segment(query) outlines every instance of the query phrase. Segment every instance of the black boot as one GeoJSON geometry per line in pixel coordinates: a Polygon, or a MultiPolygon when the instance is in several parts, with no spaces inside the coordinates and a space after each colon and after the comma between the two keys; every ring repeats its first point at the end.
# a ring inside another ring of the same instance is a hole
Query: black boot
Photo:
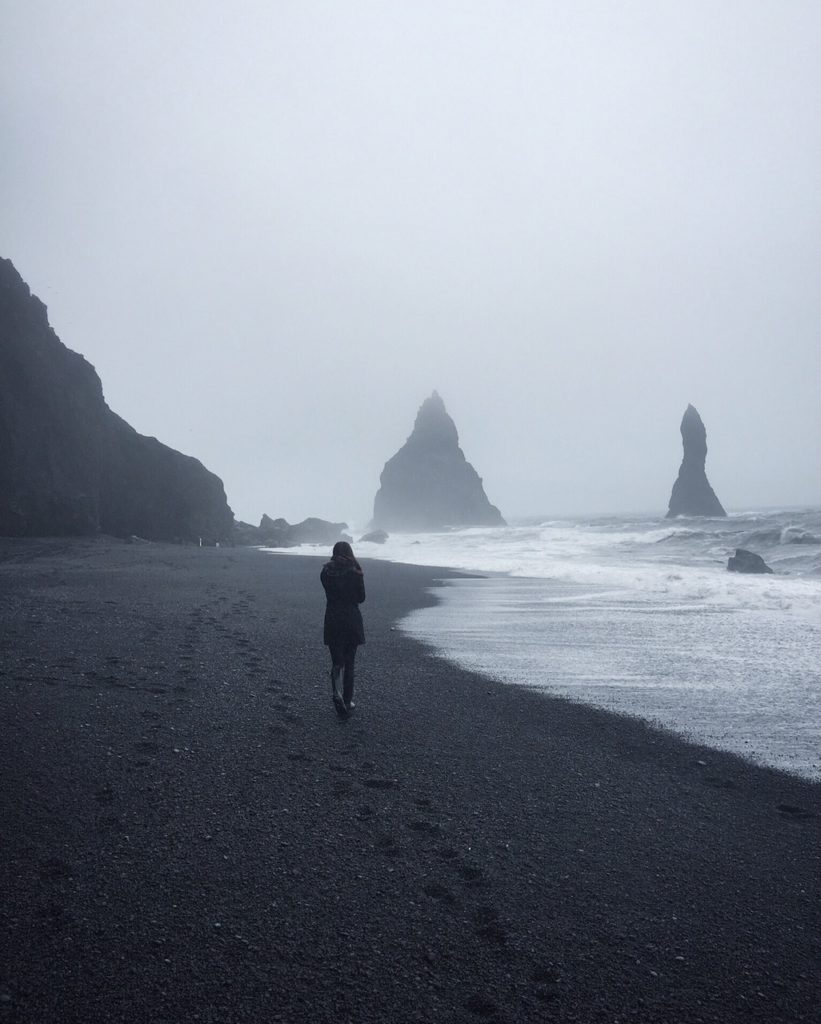
{"type": "Polygon", "coordinates": [[[341,666],[333,666],[330,673],[332,692],[332,699],[337,712],[343,716],[346,712],[346,708],[342,693],[340,691],[340,680],[343,670],[341,666]]]}
{"type": "Polygon", "coordinates": [[[355,706],[353,701],[354,683],[354,669],[346,669],[344,674],[343,695],[343,699],[345,706],[348,711],[352,710],[355,706]]]}

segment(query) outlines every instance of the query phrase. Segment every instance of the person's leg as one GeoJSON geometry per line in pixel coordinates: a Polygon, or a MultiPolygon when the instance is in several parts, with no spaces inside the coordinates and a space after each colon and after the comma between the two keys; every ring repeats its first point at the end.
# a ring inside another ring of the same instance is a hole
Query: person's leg
{"type": "Polygon", "coordinates": [[[350,706],[353,698],[355,673],[354,665],[357,647],[355,643],[346,645],[344,653],[344,676],[343,699],[346,706],[350,706]]]}
{"type": "Polygon", "coordinates": [[[329,651],[331,658],[332,666],[330,674],[332,692],[332,696],[337,697],[340,690],[340,681],[344,668],[345,660],[343,647],[336,645],[329,645],[329,651]]]}

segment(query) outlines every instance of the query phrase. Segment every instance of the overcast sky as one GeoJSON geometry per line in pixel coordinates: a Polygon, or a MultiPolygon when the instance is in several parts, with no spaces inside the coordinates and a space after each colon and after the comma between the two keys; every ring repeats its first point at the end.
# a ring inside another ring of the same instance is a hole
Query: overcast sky
{"type": "Polygon", "coordinates": [[[728,508],[821,503],[821,8],[816,0],[393,2],[0,0],[0,248],[45,303],[58,336],[97,367],[109,405],[137,429],[200,459],[222,478],[237,518],[319,516],[365,523],[384,463],[406,439],[421,401],[436,387],[457,424],[463,449],[505,516],[665,509],[681,457],[679,422],[688,401],[699,409],[708,431],[708,476],[728,508]]]}

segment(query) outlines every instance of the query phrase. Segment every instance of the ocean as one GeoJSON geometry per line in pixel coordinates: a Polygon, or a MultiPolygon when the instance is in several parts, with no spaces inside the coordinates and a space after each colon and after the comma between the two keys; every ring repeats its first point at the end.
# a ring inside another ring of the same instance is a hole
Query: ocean
{"type": "Polygon", "coordinates": [[[640,515],[569,519],[531,519],[503,528],[392,535],[384,545],[356,543],[358,556],[456,568],[483,577],[445,580],[436,589],[437,605],[411,613],[399,626],[456,664],[499,680],[642,718],[704,744],[821,781],[821,509],[790,509],[731,513],[726,519],[665,519],[640,515]],[[739,546],[759,553],[774,571],[773,575],[743,575],[726,571],[727,559],[739,546]]]}

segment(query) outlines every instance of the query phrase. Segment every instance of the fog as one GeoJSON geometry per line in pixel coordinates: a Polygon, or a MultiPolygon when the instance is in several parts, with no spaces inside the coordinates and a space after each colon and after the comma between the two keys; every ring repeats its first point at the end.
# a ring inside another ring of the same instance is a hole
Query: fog
{"type": "Polygon", "coordinates": [[[221,477],[237,518],[320,516],[363,524],[370,515],[382,465],[406,439],[421,400],[438,388],[492,502],[507,516],[665,509],[681,457],[680,420],[688,401],[699,409],[708,431],[708,477],[728,509],[821,503],[821,117],[821,6],[813,2],[434,2],[141,2],[31,1],[3,5],[0,33],[0,248],[45,303],[60,339],[95,364],[109,405],[137,429],[196,457],[221,477]]]}

